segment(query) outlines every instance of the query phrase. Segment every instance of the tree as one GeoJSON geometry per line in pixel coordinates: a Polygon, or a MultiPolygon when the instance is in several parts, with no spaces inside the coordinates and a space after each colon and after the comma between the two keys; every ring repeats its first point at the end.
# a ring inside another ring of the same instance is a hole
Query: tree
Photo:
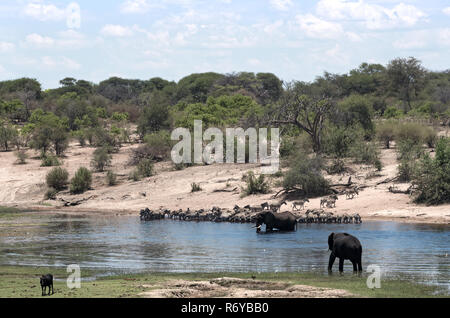
{"type": "Polygon", "coordinates": [[[292,83],[287,85],[285,93],[282,97],[278,108],[272,121],[273,124],[278,124],[293,125],[306,132],[310,137],[312,139],[314,152],[320,153],[322,149],[322,134],[324,126],[324,122],[326,118],[333,106],[331,99],[317,94],[306,94],[304,83],[292,83]]]}
{"type": "Polygon", "coordinates": [[[8,121],[4,120],[0,120],[0,144],[5,151],[9,151],[9,144],[14,141],[18,134],[17,129],[8,122],[8,121]]]}
{"type": "Polygon", "coordinates": [[[33,149],[41,150],[44,155],[50,148],[53,145],[55,152],[58,156],[61,156],[67,148],[69,135],[67,131],[68,129],[66,122],[50,112],[45,112],[40,109],[36,109],[32,114],[30,118],[30,126],[32,130],[32,136],[31,140],[33,149]]]}
{"type": "Polygon", "coordinates": [[[112,157],[108,152],[106,148],[102,147],[103,148],[98,148],[94,151],[93,156],[93,158],[91,162],[92,167],[98,171],[99,172],[103,172],[105,167],[109,165],[110,165],[112,157]]]}
{"type": "Polygon", "coordinates": [[[137,130],[141,137],[145,136],[148,133],[155,132],[168,127],[169,112],[168,107],[165,102],[158,102],[157,98],[154,102],[150,102],[149,106],[145,107],[141,116],[138,121],[138,126],[137,130]]]}
{"type": "Polygon", "coordinates": [[[416,98],[425,85],[427,72],[421,65],[421,62],[413,57],[406,58],[397,58],[390,62],[387,67],[387,72],[388,80],[391,86],[391,89],[399,93],[399,97],[407,104],[407,111],[412,109],[411,103],[414,98],[416,98]]]}

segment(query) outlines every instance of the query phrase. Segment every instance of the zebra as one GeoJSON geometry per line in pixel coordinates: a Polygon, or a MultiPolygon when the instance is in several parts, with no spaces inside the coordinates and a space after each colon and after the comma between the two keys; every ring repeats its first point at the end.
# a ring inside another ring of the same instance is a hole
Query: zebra
{"type": "Polygon", "coordinates": [[[260,212],[264,209],[262,207],[258,206],[252,206],[248,205],[243,208],[246,209],[247,209],[251,211],[252,212],[260,212]]]}
{"type": "Polygon", "coordinates": [[[292,207],[294,211],[294,209],[298,211],[300,210],[303,210],[305,207],[305,203],[310,202],[309,199],[305,199],[305,200],[293,202],[292,207]],[[299,206],[300,208],[300,209],[298,208],[299,206]]]}
{"type": "Polygon", "coordinates": [[[350,190],[345,191],[347,201],[349,199],[353,199],[354,197],[359,195],[359,192],[357,187],[354,188],[350,190]]]}
{"type": "Polygon", "coordinates": [[[269,206],[268,202],[264,202],[266,203],[262,203],[261,206],[263,210],[270,209],[270,204],[269,206]]]}
{"type": "Polygon", "coordinates": [[[282,201],[282,202],[270,204],[270,208],[271,210],[276,212],[280,210],[282,205],[287,205],[286,201],[282,201]]]}

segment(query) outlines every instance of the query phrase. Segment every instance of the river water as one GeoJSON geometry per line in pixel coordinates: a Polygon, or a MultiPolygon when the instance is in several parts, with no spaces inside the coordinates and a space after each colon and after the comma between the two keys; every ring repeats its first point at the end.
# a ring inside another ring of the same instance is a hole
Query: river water
{"type": "MultiPolygon", "coordinates": [[[[100,269],[110,273],[159,271],[164,272],[286,272],[309,271],[326,272],[329,255],[327,240],[329,233],[347,232],[359,238],[363,247],[363,269],[370,265],[378,265],[386,276],[401,276],[416,281],[438,285],[450,291],[450,226],[443,225],[439,226],[390,222],[365,222],[361,224],[299,224],[297,232],[285,233],[258,234],[247,224],[212,223],[208,222],[197,223],[165,220],[141,223],[138,217],[89,217],[54,215],[43,221],[40,217],[36,223],[18,228],[0,227],[0,265],[56,266],[63,267],[72,264],[79,264],[81,268],[100,269]]],[[[347,261],[343,271],[352,272],[352,265],[347,261]]],[[[333,270],[338,271],[338,261],[333,270]]]]}

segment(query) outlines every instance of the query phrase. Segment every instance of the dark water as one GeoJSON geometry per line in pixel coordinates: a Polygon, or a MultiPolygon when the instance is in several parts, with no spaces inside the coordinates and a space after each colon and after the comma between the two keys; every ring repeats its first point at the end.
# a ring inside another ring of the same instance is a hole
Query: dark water
{"type": "MultiPolygon", "coordinates": [[[[402,275],[421,282],[441,285],[450,291],[450,227],[386,222],[365,222],[359,225],[319,224],[299,225],[297,232],[288,233],[256,234],[249,224],[203,223],[168,221],[141,223],[137,217],[115,217],[111,218],[55,216],[46,221],[44,225],[22,228],[11,236],[7,227],[0,227],[0,265],[66,266],[70,264],[79,264],[82,268],[94,268],[106,270],[110,273],[152,271],[176,272],[269,272],[326,271],[328,262],[327,239],[330,232],[347,232],[358,237],[363,245],[363,267],[373,264],[379,265],[386,276],[402,275]]],[[[352,272],[351,263],[346,261],[345,271],[352,272]]],[[[334,270],[339,268],[336,262],[334,270]]]]}

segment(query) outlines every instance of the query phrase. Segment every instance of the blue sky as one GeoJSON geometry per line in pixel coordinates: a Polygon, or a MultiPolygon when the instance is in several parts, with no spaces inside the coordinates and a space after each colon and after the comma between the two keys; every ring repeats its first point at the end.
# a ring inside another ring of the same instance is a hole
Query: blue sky
{"type": "Polygon", "coordinates": [[[129,0],[88,1],[40,0],[0,0],[0,81],[24,76],[38,79],[45,88],[59,87],[59,79],[69,76],[96,82],[113,76],[147,79],[158,76],[171,80],[177,80],[192,73],[211,71],[226,73],[241,71],[272,72],[284,80],[312,80],[326,70],[333,73],[344,73],[364,62],[387,64],[392,58],[412,56],[419,58],[427,68],[434,70],[450,69],[450,0],[315,0],[129,0]]]}

